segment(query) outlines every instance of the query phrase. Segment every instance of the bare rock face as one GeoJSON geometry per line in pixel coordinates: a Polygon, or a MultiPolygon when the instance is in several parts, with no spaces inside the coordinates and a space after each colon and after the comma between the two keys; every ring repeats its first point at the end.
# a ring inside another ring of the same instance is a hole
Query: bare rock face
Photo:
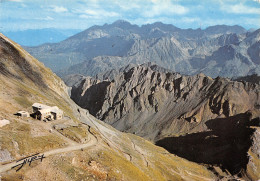
{"type": "Polygon", "coordinates": [[[90,81],[91,78],[87,78],[81,82],[79,86],[72,87],[72,99],[83,108],[89,109],[90,113],[116,128],[122,131],[134,133],[149,139],[155,141],[167,136],[180,135],[209,130],[205,124],[206,120],[233,116],[251,110],[258,112],[260,103],[259,91],[260,89],[259,85],[232,81],[224,78],[219,78],[213,79],[202,74],[194,76],[184,76],[177,73],[166,73],[157,71],[153,71],[150,67],[146,67],[141,65],[119,74],[111,81],[90,81]]]}
{"type": "Polygon", "coordinates": [[[120,73],[111,81],[96,81],[91,78],[87,78],[79,83],[72,87],[72,99],[79,105],[84,108],[89,109],[90,113],[119,130],[136,134],[145,138],[153,141],[158,145],[163,147],[170,152],[194,162],[207,164],[209,168],[221,177],[225,177],[230,174],[238,178],[241,177],[254,180],[259,177],[259,134],[258,130],[260,125],[259,117],[260,113],[260,85],[252,83],[231,81],[232,80],[218,77],[213,79],[202,74],[194,76],[186,76],[175,73],[165,73],[159,69],[153,70],[148,66],[139,65],[120,73]]]}
{"type": "Polygon", "coordinates": [[[247,152],[248,162],[246,166],[247,173],[247,177],[252,180],[258,180],[260,177],[260,167],[259,169],[260,161],[260,128],[259,130],[260,122],[260,117],[257,117],[251,121],[252,129],[253,127],[254,131],[250,138],[251,142],[251,145],[247,152]]]}

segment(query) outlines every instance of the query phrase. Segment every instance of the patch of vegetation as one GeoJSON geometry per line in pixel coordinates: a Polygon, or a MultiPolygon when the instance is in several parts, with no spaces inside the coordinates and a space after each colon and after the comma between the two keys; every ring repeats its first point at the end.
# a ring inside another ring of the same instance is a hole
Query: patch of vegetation
{"type": "Polygon", "coordinates": [[[30,129],[31,131],[30,125],[22,123],[16,122],[15,124],[11,124],[4,127],[0,132],[1,144],[2,149],[6,149],[10,151],[13,157],[15,157],[15,152],[17,152],[21,155],[29,155],[34,153],[47,151],[47,150],[61,147],[66,143],[62,139],[55,135],[50,134],[50,135],[45,136],[33,137],[30,135],[30,129]],[[16,150],[13,143],[14,141],[18,143],[18,146],[19,150],[16,150]]]}
{"type": "Polygon", "coordinates": [[[58,132],[72,140],[76,141],[74,142],[82,143],[82,139],[87,139],[88,135],[88,133],[87,129],[81,126],[77,126],[77,127],[72,126],[70,127],[56,130],[58,131],[58,132]]]}
{"type": "Polygon", "coordinates": [[[207,168],[203,166],[189,161],[169,153],[164,149],[158,146],[153,145],[152,143],[139,137],[135,135],[131,134],[127,134],[136,145],[144,150],[148,151],[146,156],[151,165],[150,166],[145,173],[151,177],[152,178],[157,178],[154,180],[163,180],[167,179],[174,180],[183,180],[183,178],[187,178],[194,180],[203,180],[204,177],[205,178],[212,179],[215,177],[213,173],[207,170],[207,168]],[[203,176],[203,178],[202,177],[199,176],[203,176]]]}
{"type": "Polygon", "coordinates": [[[104,166],[108,168],[108,176],[107,180],[136,180],[143,181],[152,180],[152,179],[148,177],[148,176],[132,163],[117,153],[111,150],[102,150],[98,153],[99,157],[97,161],[98,162],[104,166]]]}
{"type": "Polygon", "coordinates": [[[4,181],[15,181],[13,180],[18,181],[23,181],[24,179],[24,174],[20,172],[21,173],[6,174],[2,175],[1,179],[4,181]]]}
{"type": "Polygon", "coordinates": [[[14,100],[20,105],[24,108],[30,107],[32,104],[33,103],[26,98],[28,97],[14,97],[14,100]]]}
{"type": "Polygon", "coordinates": [[[144,165],[144,163],[143,163],[141,155],[136,152],[133,147],[131,139],[129,139],[129,137],[125,134],[124,134],[120,136],[120,139],[116,140],[114,140],[119,146],[120,144],[120,148],[126,153],[130,154],[131,156],[137,158],[135,159],[141,162],[134,161],[140,165],[141,165],[142,168],[144,165]],[[124,140],[123,142],[121,141],[124,140]]]}
{"type": "MultiPolygon", "coordinates": [[[[76,166],[72,164],[72,159],[74,159],[70,157],[69,158],[67,154],[66,156],[58,157],[55,156],[51,158],[53,159],[55,163],[55,167],[59,169],[64,173],[65,173],[70,180],[98,180],[100,179],[95,179],[91,173],[89,173],[89,171],[83,168],[76,166]]],[[[72,155],[76,157],[80,159],[83,157],[88,163],[89,157],[90,156],[86,153],[85,152],[83,156],[81,151],[76,153],[81,153],[76,155],[72,155]]]]}

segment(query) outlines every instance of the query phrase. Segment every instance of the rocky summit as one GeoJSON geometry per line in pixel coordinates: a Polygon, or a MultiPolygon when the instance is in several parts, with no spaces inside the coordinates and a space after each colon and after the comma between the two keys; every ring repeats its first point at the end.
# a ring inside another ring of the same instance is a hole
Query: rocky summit
{"type": "Polygon", "coordinates": [[[208,76],[215,77],[219,76],[230,77],[245,76],[249,74],[260,74],[259,39],[259,29],[252,32],[247,32],[243,27],[220,25],[209,27],[205,29],[181,29],[169,24],[164,24],[159,22],[140,26],[133,25],[125,21],[117,21],[111,24],[106,24],[102,26],[94,26],[63,41],[55,44],[46,44],[35,47],[25,47],[29,52],[62,77],[71,74],[79,73],[86,76],[94,76],[99,73],[108,71],[112,69],[116,69],[129,64],[141,64],[149,62],[153,62],[160,66],[164,67],[183,74],[192,75],[203,73],[208,76]]]}
{"type": "MultiPolygon", "coordinates": [[[[158,66],[151,64],[137,65],[128,69],[124,67],[110,80],[108,76],[103,80],[99,80],[95,78],[89,77],[82,78],[71,87],[71,98],[79,105],[83,108],[88,109],[91,114],[109,124],[119,130],[135,134],[143,137],[154,142],[170,151],[170,152],[195,162],[211,165],[217,165],[227,172],[233,174],[247,175],[249,177],[255,178],[259,177],[257,167],[253,168],[255,164],[259,164],[258,149],[259,144],[254,141],[258,139],[260,108],[260,88],[259,84],[233,81],[229,79],[218,77],[214,79],[203,74],[202,73],[194,76],[182,75],[178,73],[170,72],[162,68],[153,68],[158,66]]],[[[104,75],[110,75],[111,71],[104,74],[104,75]]],[[[76,75],[66,78],[69,80],[76,75]]]]}

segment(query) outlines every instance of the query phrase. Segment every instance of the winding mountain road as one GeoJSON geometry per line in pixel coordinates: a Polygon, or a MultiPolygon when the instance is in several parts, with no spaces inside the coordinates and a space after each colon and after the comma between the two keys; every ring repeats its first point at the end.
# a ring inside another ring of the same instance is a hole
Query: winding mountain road
{"type": "MultiPolygon", "coordinates": [[[[92,135],[91,131],[89,135],[90,136],[89,141],[87,143],[83,144],[73,144],[67,147],[63,148],[59,148],[43,152],[39,154],[44,154],[45,158],[46,157],[56,154],[68,152],[74,151],[82,149],[88,148],[95,145],[98,141],[96,137],[92,135]]],[[[0,165],[0,173],[7,172],[5,171],[11,170],[12,167],[19,164],[23,162],[23,160],[22,160],[18,162],[16,161],[14,161],[10,163],[4,165],[0,165]]],[[[60,136],[64,137],[63,135],[60,136]]],[[[67,139],[66,136],[65,138],[67,139]]]]}

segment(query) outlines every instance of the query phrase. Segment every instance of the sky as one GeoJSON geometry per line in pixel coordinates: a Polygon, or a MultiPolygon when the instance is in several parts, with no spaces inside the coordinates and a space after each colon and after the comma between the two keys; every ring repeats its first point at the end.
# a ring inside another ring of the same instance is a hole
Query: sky
{"type": "Polygon", "coordinates": [[[253,28],[256,29],[260,28],[260,0],[0,0],[0,32],[9,31],[17,31],[29,29],[58,28],[56,29],[86,29],[94,25],[102,25],[106,23],[110,24],[117,20],[126,20],[133,24],[141,25],[160,21],[167,24],[172,24],[180,28],[191,28],[195,29],[200,27],[203,29],[209,26],[226,24],[227,25],[240,25],[247,29],[253,28]]]}

